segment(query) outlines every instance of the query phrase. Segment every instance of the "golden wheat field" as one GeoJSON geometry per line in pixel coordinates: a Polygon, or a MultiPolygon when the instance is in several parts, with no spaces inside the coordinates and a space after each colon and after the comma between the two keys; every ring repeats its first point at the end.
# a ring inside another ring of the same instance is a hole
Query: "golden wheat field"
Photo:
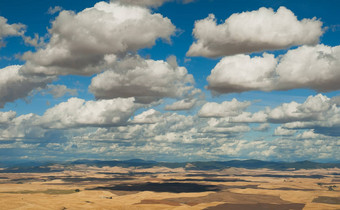
{"type": "Polygon", "coordinates": [[[124,209],[128,210],[133,209],[207,209],[211,210],[218,209],[274,209],[278,210],[291,209],[340,209],[340,169],[327,169],[280,171],[265,169],[258,169],[254,170],[237,168],[232,168],[221,170],[187,170],[183,168],[172,169],[163,167],[156,167],[145,169],[132,167],[128,168],[114,167],[89,167],[84,164],[67,168],[60,172],[40,173],[0,173],[0,209],[30,209],[34,210],[47,209],[124,209]]]}

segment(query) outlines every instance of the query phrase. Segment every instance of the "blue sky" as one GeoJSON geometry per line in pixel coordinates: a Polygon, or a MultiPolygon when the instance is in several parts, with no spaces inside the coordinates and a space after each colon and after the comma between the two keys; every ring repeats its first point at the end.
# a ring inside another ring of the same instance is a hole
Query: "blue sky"
{"type": "Polygon", "coordinates": [[[340,97],[340,50],[339,43],[340,31],[339,2],[335,0],[321,1],[307,0],[303,1],[235,0],[228,1],[216,0],[133,0],[101,1],[77,0],[72,1],[17,0],[0,2],[0,154],[2,161],[31,160],[66,160],[84,158],[107,159],[123,159],[138,158],[167,161],[245,159],[339,161],[340,97]]]}

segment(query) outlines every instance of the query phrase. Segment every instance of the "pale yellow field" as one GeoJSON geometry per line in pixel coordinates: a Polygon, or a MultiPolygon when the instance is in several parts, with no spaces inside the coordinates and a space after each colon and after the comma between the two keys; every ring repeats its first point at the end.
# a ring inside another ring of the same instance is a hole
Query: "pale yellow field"
{"type": "Polygon", "coordinates": [[[132,168],[108,167],[99,168],[93,167],[88,167],[81,165],[62,172],[54,173],[0,173],[0,209],[35,209],[125,209],[215,209],[260,209],[267,205],[277,210],[284,209],[340,209],[340,180],[340,169],[331,169],[288,171],[276,171],[265,169],[258,170],[236,169],[229,169],[221,171],[187,171],[182,168],[175,169],[161,168],[140,169],[132,168]],[[208,189],[197,192],[191,188],[191,183],[198,188],[209,185],[208,189]],[[323,175],[326,177],[320,178],[293,177],[298,176],[323,175]],[[269,175],[285,175],[282,177],[266,177],[269,175]],[[173,192],[172,183],[176,188],[181,192],[173,192]],[[320,196],[324,196],[320,201],[312,201],[320,196]],[[328,204],[335,201],[335,204],[328,204]],[[331,201],[327,200],[330,196],[331,201]],[[96,187],[105,187],[100,189],[96,187]]]}

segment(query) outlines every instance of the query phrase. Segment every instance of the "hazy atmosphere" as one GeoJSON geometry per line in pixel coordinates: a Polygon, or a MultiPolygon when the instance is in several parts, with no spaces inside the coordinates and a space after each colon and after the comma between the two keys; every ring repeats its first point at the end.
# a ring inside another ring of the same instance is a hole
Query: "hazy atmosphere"
{"type": "Polygon", "coordinates": [[[251,0],[118,0],[106,1],[84,0],[13,0],[0,2],[0,162],[41,161],[59,161],[83,159],[124,160],[137,158],[146,160],[167,161],[179,161],[253,159],[272,161],[297,161],[340,162],[340,1],[334,0],[251,0]]]}

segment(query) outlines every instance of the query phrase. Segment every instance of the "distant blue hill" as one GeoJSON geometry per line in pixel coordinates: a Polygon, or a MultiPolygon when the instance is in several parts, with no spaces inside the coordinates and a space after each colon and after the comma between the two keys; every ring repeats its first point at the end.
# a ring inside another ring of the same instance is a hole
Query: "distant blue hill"
{"type": "MultiPolygon", "coordinates": [[[[219,161],[206,161],[184,162],[163,162],[149,161],[140,159],[122,160],[92,160],[83,159],[79,160],[73,161],[68,162],[58,163],[65,166],[69,166],[83,164],[89,166],[94,166],[101,167],[108,166],[112,167],[115,166],[128,168],[127,167],[149,168],[158,166],[159,167],[166,167],[171,168],[186,167],[186,169],[204,170],[208,170],[225,169],[233,167],[239,168],[254,169],[265,168],[277,170],[289,170],[310,169],[333,168],[340,168],[340,163],[321,163],[309,161],[287,162],[277,162],[256,160],[252,159],[248,160],[241,160],[219,161]]],[[[24,173],[35,172],[42,173],[58,171],[62,169],[52,169],[49,167],[47,167],[57,163],[48,162],[20,162],[22,163],[0,164],[0,168],[1,167],[5,168],[5,170],[0,170],[0,173],[24,173]]]]}

